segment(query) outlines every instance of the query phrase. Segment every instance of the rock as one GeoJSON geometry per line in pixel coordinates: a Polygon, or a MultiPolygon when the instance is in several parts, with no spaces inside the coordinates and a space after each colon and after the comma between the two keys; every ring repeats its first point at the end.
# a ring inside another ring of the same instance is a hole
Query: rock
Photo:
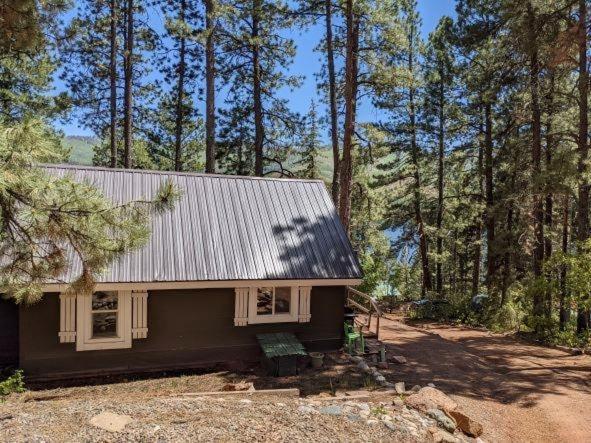
{"type": "Polygon", "coordinates": [[[390,382],[387,382],[383,384],[383,386],[389,389],[393,389],[395,388],[395,384],[390,382]]]}
{"type": "Polygon", "coordinates": [[[425,413],[430,417],[437,421],[439,425],[449,432],[453,433],[456,428],[456,424],[454,420],[447,415],[442,411],[438,409],[430,409],[425,413]]]}
{"type": "Polygon", "coordinates": [[[369,404],[365,403],[360,403],[356,405],[360,410],[369,411],[370,411],[370,407],[369,404]]]}
{"type": "Polygon", "coordinates": [[[342,415],[342,411],[343,412],[341,407],[337,405],[330,405],[319,409],[319,412],[324,414],[331,415],[342,415]]]}
{"type": "Polygon", "coordinates": [[[370,416],[371,414],[371,413],[368,409],[367,411],[365,410],[361,410],[360,412],[359,410],[359,415],[366,418],[370,416]]]}
{"type": "Polygon", "coordinates": [[[90,424],[98,428],[111,432],[119,432],[123,430],[127,425],[133,421],[132,418],[126,415],[121,415],[106,411],[95,416],[90,420],[90,424]]]}
{"type": "Polygon", "coordinates": [[[398,431],[400,430],[398,426],[390,421],[383,421],[384,425],[389,429],[393,431],[398,431]]]}
{"type": "Polygon", "coordinates": [[[362,360],[357,365],[358,368],[366,372],[370,371],[370,367],[369,366],[366,362],[362,360]]]}
{"type": "Polygon", "coordinates": [[[447,431],[441,429],[437,429],[432,435],[434,443],[455,443],[459,442],[459,440],[447,431]]]}
{"type": "Polygon", "coordinates": [[[403,398],[397,397],[393,399],[392,404],[397,407],[402,407],[404,404],[404,400],[401,399],[403,398]]]}
{"type": "Polygon", "coordinates": [[[376,365],[381,369],[388,369],[388,362],[380,362],[376,365]]]}
{"type": "Polygon", "coordinates": [[[452,418],[457,422],[457,427],[461,430],[467,435],[475,438],[480,436],[483,432],[483,426],[478,422],[472,419],[463,413],[459,411],[452,410],[447,412],[451,418],[452,418]]]}
{"type": "Polygon", "coordinates": [[[434,388],[437,386],[433,383],[428,383],[427,386],[430,387],[434,388]]]}
{"type": "Polygon", "coordinates": [[[241,382],[239,383],[232,383],[224,385],[221,390],[224,391],[253,391],[255,390],[254,386],[252,382],[241,382]]]}
{"type": "Polygon", "coordinates": [[[356,414],[348,414],[347,417],[348,420],[357,422],[362,420],[362,417],[360,415],[356,414]]]}
{"type": "Polygon", "coordinates": [[[374,419],[370,419],[366,421],[366,424],[369,425],[375,425],[379,423],[379,421],[374,419]]]}
{"type": "Polygon", "coordinates": [[[394,388],[397,394],[403,394],[406,392],[405,383],[403,382],[396,382],[394,388]]]}
{"type": "Polygon", "coordinates": [[[383,375],[379,374],[374,377],[376,381],[376,382],[380,383],[384,383],[386,382],[386,378],[383,375]]]}
{"type": "Polygon", "coordinates": [[[312,413],[316,413],[316,410],[310,406],[302,405],[303,406],[299,406],[298,411],[302,413],[306,413],[308,414],[312,413]]]}
{"type": "Polygon", "coordinates": [[[351,361],[355,363],[359,363],[363,361],[363,358],[359,356],[351,356],[349,357],[350,361],[351,361]]]}
{"type": "Polygon", "coordinates": [[[439,409],[447,411],[451,411],[457,409],[457,404],[452,399],[442,392],[434,388],[428,387],[423,387],[420,391],[409,396],[405,400],[406,405],[407,405],[422,412],[426,412],[431,409],[439,409]]]}
{"type": "Polygon", "coordinates": [[[398,364],[405,364],[407,363],[407,359],[405,357],[396,355],[398,356],[394,356],[390,357],[390,360],[398,364]]]}
{"type": "Polygon", "coordinates": [[[248,399],[243,399],[239,401],[242,403],[247,404],[251,404],[252,402],[252,400],[248,399]]]}
{"type": "Polygon", "coordinates": [[[421,386],[419,385],[414,385],[411,389],[410,391],[414,393],[416,393],[420,391],[421,390],[421,386]]]}

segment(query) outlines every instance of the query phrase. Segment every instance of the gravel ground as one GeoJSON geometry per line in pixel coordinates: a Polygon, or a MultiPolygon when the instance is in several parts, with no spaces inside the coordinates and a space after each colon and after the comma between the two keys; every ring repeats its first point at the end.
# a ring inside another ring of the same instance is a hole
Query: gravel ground
{"type": "Polygon", "coordinates": [[[410,442],[433,441],[432,433],[436,427],[435,422],[402,405],[394,406],[391,401],[380,402],[328,401],[324,399],[232,398],[151,396],[146,392],[142,395],[97,395],[92,390],[83,396],[79,387],[72,397],[68,397],[68,389],[60,390],[61,398],[31,400],[27,395],[14,395],[0,406],[0,440],[8,442],[133,441],[362,441],[393,441],[410,442]],[[106,411],[129,416],[134,420],[122,431],[114,433],[92,426],[89,422],[92,417],[106,411]]]}

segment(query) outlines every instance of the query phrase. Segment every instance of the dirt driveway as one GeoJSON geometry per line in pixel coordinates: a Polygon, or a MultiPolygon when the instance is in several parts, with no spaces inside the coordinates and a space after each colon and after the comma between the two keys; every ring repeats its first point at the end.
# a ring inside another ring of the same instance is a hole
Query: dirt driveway
{"type": "Polygon", "coordinates": [[[575,356],[556,350],[528,344],[513,338],[473,329],[453,327],[431,323],[423,323],[412,326],[403,323],[400,319],[393,318],[382,322],[380,338],[387,344],[389,353],[404,355],[408,360],[407,364],[394,366],[388,378],[405,381],[407,385],[435,383],[438,388],[450,394],[464,410],[484,425],[485,431],[483,437],[486,441],[513,442],[591,442],[591,356],[575,356]]]}

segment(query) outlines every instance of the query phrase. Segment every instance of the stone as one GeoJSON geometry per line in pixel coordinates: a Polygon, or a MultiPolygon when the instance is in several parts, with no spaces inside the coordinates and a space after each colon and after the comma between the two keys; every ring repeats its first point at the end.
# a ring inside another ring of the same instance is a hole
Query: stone
{"type": "Polygon", "coordinates": [[[366,418],[370,416],[371,414],[372,413],[368,410],[361,410],[360,412],[359,410],[359,415],[366,418]]]}
{"type": "Polygon", "coordinates": [[[299,406],[298,411],[302,413],[310,414],[312,413],[316,413],[316,410],[310,406],[302,405],[303,406],[299,406]]]}
{"type": "Polygon", "coordinates": [[[94,416],[90,421],[91,425],[104,430],[111,432],[121,432],[127,425],[133,421],[133,419],[126,415],[121,415],[117,414],[107,411],[106,411],[94,416]]]}
{"type": "Polygon", "coordinates": [[[459,442],[459,440],[447,431],[440,429],[437,430],[437,431],[432,434],[432,436],[434,443],[455,443],[459,442]]]}
{"type": "Polygon", "coordinates": [[[356,405],[360,410],[369,411],[370,411],[370,407],[369,404],[365,403],[360,403],[356,405]]]}
{"type": "Polygon", "coordinates": [[[319,409],[319,412],[328,415],[342,415],[342,411],[343,412],[341,407],[337,405],[330,405],[319,409]]]}
{"type": "Polygon", "coordinates": [[[369,366],[366,362],[362,360],[357,365],[358,368],[362,370],[367,372],[370,371],[370,367],[369,366]]]}
{"type": "Polygon", "coordinates": [[[421,390],[421,386],[419,385],[414,385],[411,389],[410,391],[414,393],[416,393],[420,391],[421,390]]]}
{"type": "Polygon", "coordinates": [[[359,356],[351,356],[349,357],[350,361],[351,361],[355,363],[359,363],[359,362],[363,361],[363,358],[359,356]]]}
{"type": "Polygon", "coordinates": [[[463,413],[456,410],[452,410],[447,412],[449,416],[455,420],[457,424],[457,427],[461,430],[467,435],[475,438],[480,436],[483,432],[483,426],[478,422],[472,419],[463,413]]]}
{"type": "Polygon", "coordinates": [[[396,432],[400,430],[398,426],[392,422],[390,421],[383,421],[384,425],[389,429],[396,432]]]}
{"type": "Polygon", "coordinates": [[[386,382],[386,378],[383,375],[379,374],[377,375],[375,375],[374,379],[375,377],[376,382],[381,383],[382,383],[386,382]]]}
{"type": "Polygon", "coordinates": [[[348,414],[347,417],[348,420],[351,421],[357,422],[362,420],[362,416],[361,416],[357,414],[348,414]]]}
{"type": "Polygon", "coordinates": [[[379,421],[374,419],[370,419],[366,421],[366,424],[369,425],[375,425],[379,423],[379,421]]]}
{"type": "Polygon", "coordinates": [[[431,409],[439,409],[447,411],[457,410],[457,403],[445,394],[437,389],[429,387],[423,387],[420,391],[409,396],[405,400],[406,405],[422,412],[426,412],[431,409]]]}
{"type": "Polygon", "coordinates": [[[396,355],[397,356],[392,356],[391,355],[390,360],[398,364],[405,364],[407,363],[407,359],[406,358],[402,356],[396,355]]]}
{"type": "Polygon", "coordinates": [[[239,383],[232,383],[224,385],[221,390],[224,391],[253,391],[255,390],[254,386],[252,382],[241,382],[239,383]]]}
{"type": "Polygon", "coordinates": [[[388,369],[388,362],[386,361],[382,362],[380,362],[377,364],[378,368],[383,369],[388,369]]]}
{"type": "Polygon", "coordinates": [[[251,404],[252,402],[252,400],[248,399],[243,399],[239,401],[242,403],[247,404],[251,404]]]}
{"type": "Polygon", "coordinates": [[[426,412],[427,416],[432,418],[442,427],[449,432],[453,433],[456,428],[456,422],[452,418],[445,414],[446,413],[439,409],[431,409],[426,412]]]}
{"type": "Polygon", "coordinates": [[[434,388],[437,386],[433,383],[428,383],[427,386],[430,387],[434,388]]]}
{"type": "Polygon", "coordinates": [[[396,392],[396,393],[400,395],[406,393],[405,382],[396,382],[394,388],[396,392]]]}

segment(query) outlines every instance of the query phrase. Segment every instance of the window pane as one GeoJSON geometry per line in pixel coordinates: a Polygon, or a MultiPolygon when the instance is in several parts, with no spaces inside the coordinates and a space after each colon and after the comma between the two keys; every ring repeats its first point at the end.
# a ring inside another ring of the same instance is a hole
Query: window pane
{"type": "Polygon", "coordinates": [[[291,291],[291,287],[279,287],[275,289],[275,313],[277,314],[286,313],[290,313],[291,291]]]}
{"type": "Polygon", "coordinates": [[[118,297],[116,292],[95,292],[92,297],[92,311],[101,310],[118,310],[118,297]]]}
{"type": "Polygon", "coordinates": [[[257,299],[257,315],[272,315],[273,293],[273,288],[258,288],[257,299]]]}
{"type": "Polygon", "coordinates": [[[117,313],[96,313],[92,315],[92,338],[108,338],[117,337],[117,313]]]}

